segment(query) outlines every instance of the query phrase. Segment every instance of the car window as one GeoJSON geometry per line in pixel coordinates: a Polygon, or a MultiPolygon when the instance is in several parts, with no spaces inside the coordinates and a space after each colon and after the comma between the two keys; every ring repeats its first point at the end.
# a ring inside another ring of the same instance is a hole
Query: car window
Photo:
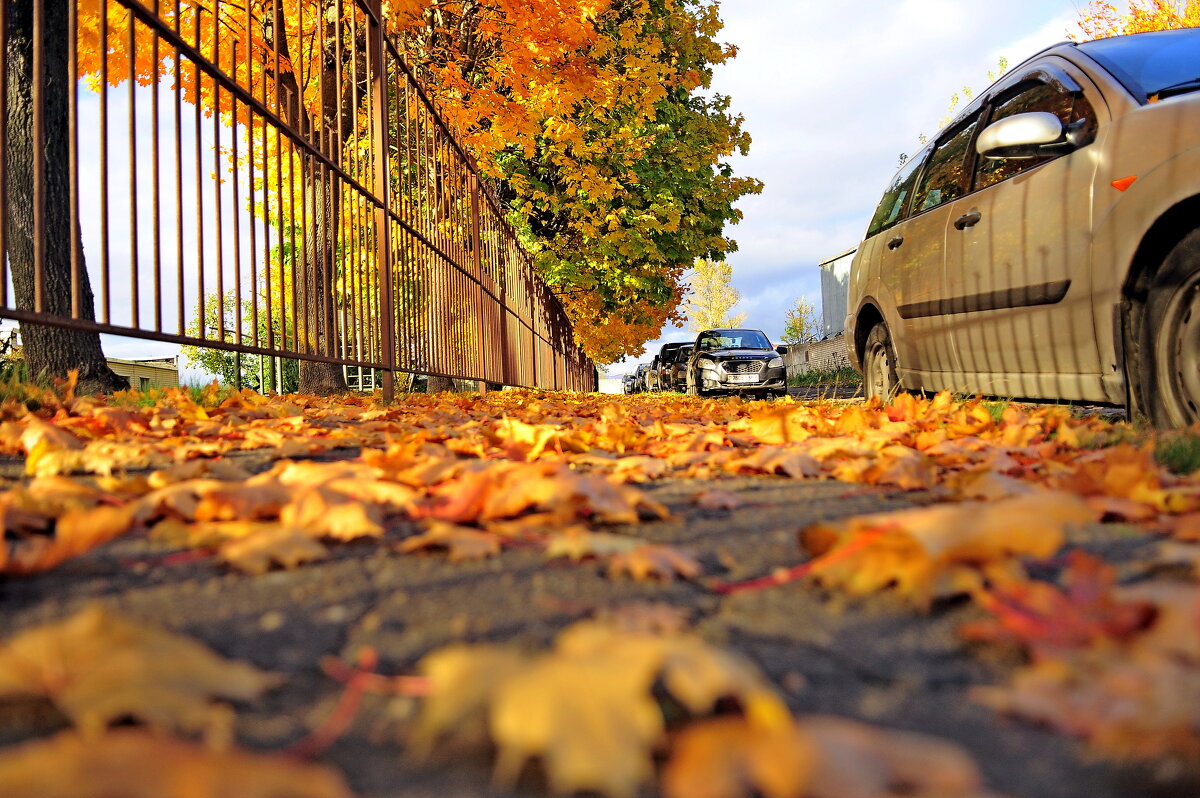
{"type": "Polygon", "coordinates": [[[928,152],[922,151],[907,161],[895,175],[877,208],[867,232],[867,238],[893,225],[903,218],[905,209],[921,164],[928,152]]]}
{"type": "MultiPolygon", "coordinates": [[[[1036,81],[1018,85],[998,98],[993,104],[989,124],[1020,113],[1039,112],[1054,113],[1065,125],[1086,119],[1086,125],[1082,132],[1088,141],[1094,135],[1096,126],[1096,115],[1091,105],[1082,94],[1072,92],[1061,86],[1041,81],[1036,81]]],[[[1033,158],[1015,159],[994,159],[979,157],[976,169],[976,187],[981,188],[995,184],[1060,156],[1055,154],[1033,158]]]]}
{"type": "Polygon", "coordinates": [[[718,333],[706,334],[698,340],[698,347],[703,350],[729,348],[758,349],[771,349],[768,339],[761,332],[754,330],[725,330],[718,333]]]}
{"type": "Polygon", "coordinates": [[[963,196],[970,190],[970,174],[968,170],[971,164],[972,144],[977,124],[977,118],[941,140],[934,150],[915,192],[912,213],[919,213],[963,196]]]}

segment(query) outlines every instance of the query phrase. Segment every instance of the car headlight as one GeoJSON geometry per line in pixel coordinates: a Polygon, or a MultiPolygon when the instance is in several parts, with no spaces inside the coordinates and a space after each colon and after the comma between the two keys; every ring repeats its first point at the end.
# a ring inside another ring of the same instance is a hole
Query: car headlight
{"type": "Polygon", "coordinates": [[[784,367],[785,363],[782,357],[773,357],[768,363],[768,368],[777,368],[784,367]]]}
{"type": "Polygon", "coordinates": [[[715,363],[711,360],[705,358],[701,358],[696,361],[697,368],[703,369],[715,369],[715,363]]]}

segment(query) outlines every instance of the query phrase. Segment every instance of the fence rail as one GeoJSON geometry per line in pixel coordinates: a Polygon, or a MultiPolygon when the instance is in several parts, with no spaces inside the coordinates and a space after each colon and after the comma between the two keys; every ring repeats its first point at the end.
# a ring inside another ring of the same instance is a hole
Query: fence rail
{"type": "Polygon", "coordinates": [[[253,356],[289,359],[382,371],[384,395],[390,397],[396,371],[512,385],[594,390],[594,366],[576,345],[563,307],[538,275],[473,162],[385,29],[378,0],[0,0],[0,95],[7,105],[0,124],[0,317],[195,346],[253,356]]]}

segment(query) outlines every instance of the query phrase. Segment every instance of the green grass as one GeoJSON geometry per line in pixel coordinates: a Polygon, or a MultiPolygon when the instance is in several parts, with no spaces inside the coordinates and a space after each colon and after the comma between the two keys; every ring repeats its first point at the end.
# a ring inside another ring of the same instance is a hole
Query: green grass
{"type": "Polygon", "coordinates": [[[1155,459],[1162,465],[1178,475],[1189,475],[1200,471],[1200,431],[1193,430],[1177,433],[1164,433],[1155,443],[1155,459]]]}
{"type": "Polygon", "coordinates": [[[831,384],[849,386],[857,386],[862,384],[862,376],[849,367],[845,366],[837,369],[819,370],[814,370],[795,375],[787,383],[792,386],[814,386],[831,384]]]}
{"type": "MultiPolygon", "coordinates": [[[[214,382],[207,384],[183,384],[178,387],[191,401],[206,409],[217,407],[228,398],[237,392],[235,388],[214,382]]],[[[168,389],[151,388],[146,390],[131,389],[117,392],[113,397],[113,404],[117,406],[132,407],[151,407],[172,405],[173,401],[168,389]]]]}
{"type": "Polygon", "coordinates": [[[993,423],[998,423],[1002,420],[1004,412],[1013,404],[1012,400],[983,400],[980,405],[987,410],[993,423]]]}

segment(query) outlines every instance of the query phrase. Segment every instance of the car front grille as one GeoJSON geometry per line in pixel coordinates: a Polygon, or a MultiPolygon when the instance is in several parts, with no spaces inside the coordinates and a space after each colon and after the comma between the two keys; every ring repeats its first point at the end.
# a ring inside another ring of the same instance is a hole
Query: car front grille
{"type": "Polygon", "coordinates": [[[752,361],[745,361],[725,362],[724,369],[727,374],[757,374],[761,369],[763,365],[763,361],[757,360],[752,361]]]}

